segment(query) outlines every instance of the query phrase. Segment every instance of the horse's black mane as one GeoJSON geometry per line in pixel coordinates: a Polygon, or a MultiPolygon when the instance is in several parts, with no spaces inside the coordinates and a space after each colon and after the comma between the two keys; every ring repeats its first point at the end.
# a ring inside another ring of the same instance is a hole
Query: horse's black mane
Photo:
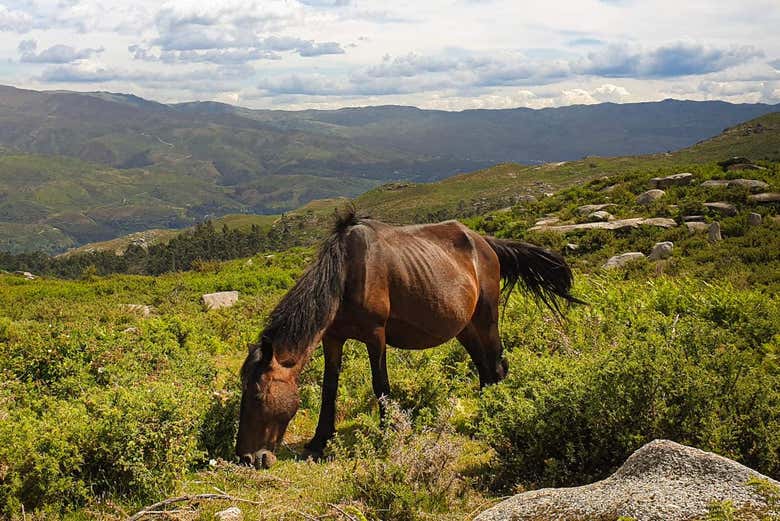
{"type": "Polygon", "coordinates": [[[354,207],[350,207],[344,212],[337,215],[331,234],[322,244],[314,262],[310,264],[291,290],[283,297],[268,318],[256,357],[264,356],[260,352],[264,346],[272,344],[275,352],[283,351],[295,355],[301,355],[314,341],[316,336],[333,320],[343,295],[346,272],[346,250],[343,238],[351,227],[360,223],[354,207]]]}

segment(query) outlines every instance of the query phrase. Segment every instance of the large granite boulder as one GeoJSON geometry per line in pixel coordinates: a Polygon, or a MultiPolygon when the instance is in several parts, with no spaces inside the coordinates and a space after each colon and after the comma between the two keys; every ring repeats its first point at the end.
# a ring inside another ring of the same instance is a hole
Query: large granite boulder
{"type": "Polygon", "coordinates": [[[771,485],[780,486],[777,482],[725,457],[665,440],[656,440],[645,445],[632,454],[614,474],[602,481],[579,487],[537,490],[519,494],[494,506],[476,517],[474,521],[551,521],[612,520],[624,517],[641,521],[690,521],[707,518],[708,509],[713,502],[729,500],[737,510],[750,509],[765,510],[769,508],[764,497],[747,484],[752,479],[764,480],[771,485]]]}

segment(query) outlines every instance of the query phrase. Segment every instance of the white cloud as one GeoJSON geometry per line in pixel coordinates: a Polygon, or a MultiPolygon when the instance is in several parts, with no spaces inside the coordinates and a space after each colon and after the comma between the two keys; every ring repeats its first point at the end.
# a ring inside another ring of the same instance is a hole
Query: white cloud
{"type": "Polygon", "coordinates": [[[630,95],[629,91],[624,87],[611,84],[604,84],[592,91],[591,96],[596,100],[600,102],[608,102],[619,103],[629,99],[630,95]]]}
{"type": "Polygon", "coordinates": [[[109,89],[142,94],[167,101],[194,99],[240,100],[254,107],[293,108],[398,103],[449,109],[525,106],[542,107],[573,103],[626,102],[679,97],[741,101],[774,100],[780,81],[780,40],[775,36],[780,17],[775,0],[744,0],[738,4],[724,2],[715,10],[707,0],[627,2],[584,0],[529,4],[508,0],[436,0],[390,3],[374,0],[236,0],[208,3],[180,0],[107,3],[96,0],[14,0],[0,4],[0,57],[6,65],[0,69],[0,83],[35,88],[109,89]],[[20,39],[29,43],[17,50],[20,39]]]}

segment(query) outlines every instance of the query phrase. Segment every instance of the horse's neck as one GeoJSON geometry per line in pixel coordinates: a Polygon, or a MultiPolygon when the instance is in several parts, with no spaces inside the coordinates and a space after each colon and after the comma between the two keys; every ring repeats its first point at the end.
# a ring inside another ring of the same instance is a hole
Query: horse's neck
{"type": "Polygon", "coordinates": [[[316,348],[320,343],[323,336],[327,328],[326,328],[317,334],[314,342],[304,350],[297,353],[293,352],[284,353],[277,357],[282,364],[285,360],[290,363],[296,378],[299,377],[303,370],[310,361],[316,348]]]}

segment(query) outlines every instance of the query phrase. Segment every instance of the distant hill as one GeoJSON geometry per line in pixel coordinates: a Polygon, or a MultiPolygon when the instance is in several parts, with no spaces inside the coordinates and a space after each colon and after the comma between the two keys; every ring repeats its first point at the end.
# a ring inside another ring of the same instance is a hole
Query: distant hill
{"type": "MultiPolygon", "coordinates": [[[[726,129],[721,134],[676,152],[611,158],[589,157],[577,161],[552,163],[531,166],[514,163],[507,163],[429,183],[396,182],[377,187],[351,200],[362,214],[398,224],[431,221],[480,215],[525,201],[544,199],[545,195],[576,184],[583,184],[593,179],[620,174],[674,173],[706,163],[713,163],[735,156],[745,156],[756,161],[780,162],[780,112],[774,112],[726,129]]],[[[264,226],[285,227],[291,231],[291,241],[295,244],[310,244],[321,238],[336,210],[350,203],[347,198],[332,198],[313,201],[279,218],[270,219],[257,223],[264,226]]],[[[104,244],[88,245],[79,249],[113,249],[115,241],[104,244]]],[[[237,216],[226,218],[229,226],[237,217],[252,221],[260,216],[237,216]]],[[[120,244],[129,243],[128,237],[120,244]]]]}
{"type": "Polygon", "coordinates": [[[299,112],[254,110],[211,102],[167,105],[124,94],[32,91],[0,86],[0,250],[23,251],[35,249],[57,252],[67,248],[152,228],[183,228],[205,218],[232,213],[277,214],[303,206],[309,201],[334,197],[354,197],[388,182],[428,182],[510,161],[531,164],[574,160],[586,155],[608,156],[660,152],[690,145],[735,124],[778,109],[770,105],[675,101],[618,105],[608,104],[537,110],[524,109],[447,112],[394,106],[299,112]]]}
{"type": "Polygon", "coordinates": [[[429,215],[442,218],[480,213],[485,209],[512,205],[528,196],[542,197],[546,192],[599,177],[619,173],[642,172],[682,168],[686,165],[716,162],[734,156],[746,156],[754,160],[780,161],[780,112],[774,112],[726,129],[716,136],[675,152],[621,157],[587,157],[578,161],[551,163],[534,166],[505,164],[471,173],[451,177],[434,183],[420,184],[391,184],[374,189],[356,198],[355,203],[360,209],[373,216],[398,222],[425,221],[429,215]]]}

